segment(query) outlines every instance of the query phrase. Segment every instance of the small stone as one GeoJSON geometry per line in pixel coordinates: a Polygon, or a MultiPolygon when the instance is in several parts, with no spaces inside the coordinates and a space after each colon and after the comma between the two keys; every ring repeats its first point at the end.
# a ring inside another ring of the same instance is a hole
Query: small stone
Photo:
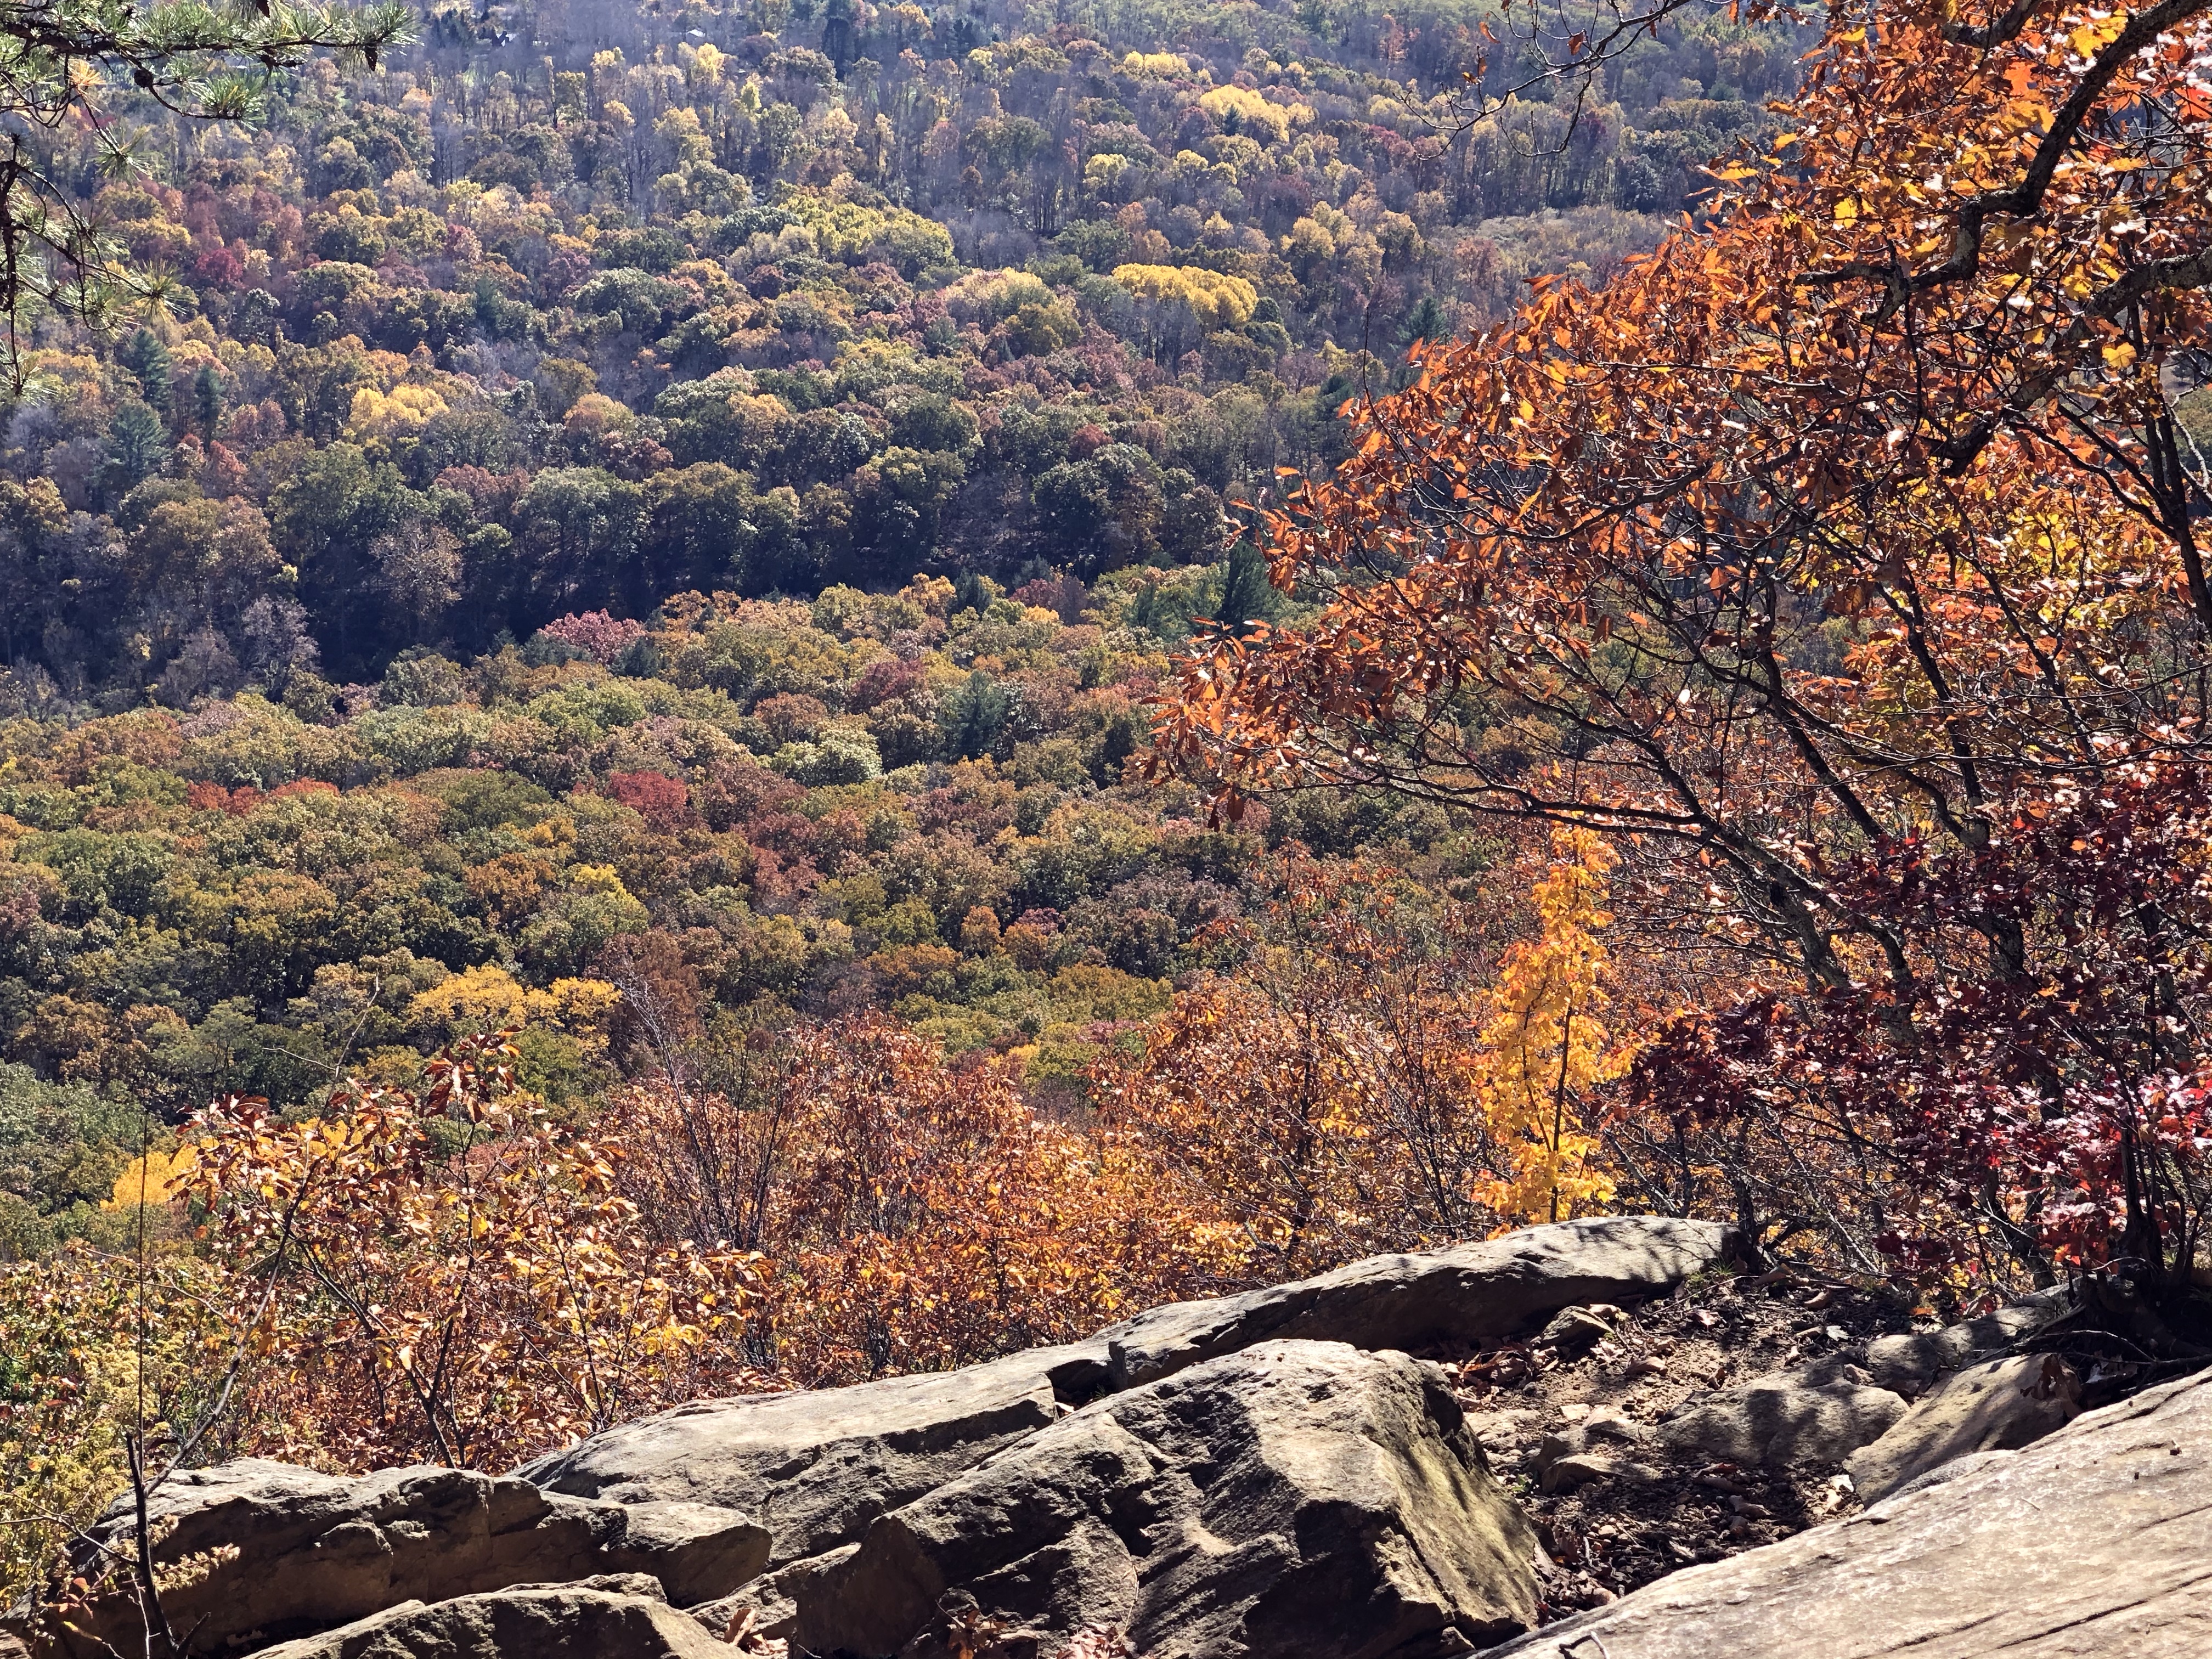
{"type": "Polygon", "coordinates": [[[1601,1407],[1589,1413],[1582,1422],[1585,1435],[1602,1436],[1630,1443],[1639,1443],[1649,1437],[1649,1431],[1619,1411],[1609,1407],[1601,1407]]]}
{"type": "Polygon", "coordinates": [[[1571,1361],[1583,1358],[1613,1334],[1613,1326],[1586,1308],[1574,1307],[1559,1311],[1544,1328],[1536,1339],[1537,1346],[1552,1348],[1564,1360],[1571,1361]]]}
{"type": "Polygon", "coordinates": [[[1555,1463],[1561,1459],[1580,1454],[1587,1449],[1588,1441],[1583,1431],[1575,1426],[1565,1430],[1548,1434],[1527,1455],[1530,1466],[1536,1470],[1540,1480],[1555,1463]]]}
{"type": "Polygon", "coordinates": [[[1879,1438],[1906,1413],[1906,1401],[1887,1390],[1864,1387],[1810,1368],[1808,1371],[1776,1373],[1716,1393],[1669,1419],[1659,1431],[1660,1438],[1680,1452],[1700,1451],[1741,1466],[1838,1461],[1879,1438]]]}
{"type": "Polygon", "coordinates": [[[1539,1484],[1547,1492],[1570,1492],[1597,1480],[1612,1478],[1620,1474],[1621,1466],[1613,1459],[1598,1454],[1581,1453],[1558,1457],[1545,1469],[1539,1484]]]}

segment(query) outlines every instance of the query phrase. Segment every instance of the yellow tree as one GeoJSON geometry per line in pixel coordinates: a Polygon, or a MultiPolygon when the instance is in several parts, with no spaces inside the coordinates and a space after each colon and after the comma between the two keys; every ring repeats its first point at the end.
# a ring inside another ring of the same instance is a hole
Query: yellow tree
{"type": "Polygon", "coordinates": [[[1477,1181],[1473,1195],[1510,1227],[1537,1218],[1555,1221],[1604,1204],[1613,1195],[1614,1182],[1598,1165],[1599,1142],[1583,1126],[1581,1106],[1591,1089],[1621,1075],[1629,1056],[1623,1047],[1608,1048],[1605,1024],[1607,952],[1597,934],[1608,923],[1608,875],[1618,856],[1593,830],[1563,827],[1553,834],[1554,860],[1531,894],[1540,920],[1538,934],[1510,948],[1491,997],[1492,1012],[1474,1063],[1477,1091],[1506,1170],[1477,1181]]]}

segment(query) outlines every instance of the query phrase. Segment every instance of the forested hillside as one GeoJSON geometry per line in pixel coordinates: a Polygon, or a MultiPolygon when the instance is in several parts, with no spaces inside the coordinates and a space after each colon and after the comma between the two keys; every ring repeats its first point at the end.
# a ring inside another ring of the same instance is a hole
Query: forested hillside
{"type": "Polygon", "coordinates": [[[111,106],[142,140],[131,170],[109,183],[56,134],[50,159],[149,293],[96,327],[54,310],[22,318],[0,485],[8,924],[0,996],[15,1146],[4,1186],[11,1249],[35,1251],[102,1200],[149,1108],[167,1126],[226,1091],[303,1106],[349,1066],[398,1080],[448,1038],[521,1024],[528,1084],[580,1109],[649,1060],[633,1004],[646,984],[672,1002],[687,1045],[768,1018],[889,1011],[959,1053],[1017,1051],[1036,1097],[1073,1100],[1103,1033],[1138,1030],[1195,969],[1238,955],[1219,931],[1281,882],[1262,848],[1419,858],[1455,880],[1503,845],[1437,810],[1311,797],[1218,834],[1194,795],[1125,783],[1174,651],[1194,628],[1287,614],[1229,508],[1345,453],[1345,405],[1402,381],[1406,346],[1506,313],[1532,276],[1601,276],[1705,189],[1702,160],[1774,121],[1760,101],[1795,73],[1784,33],[1685,15],[1566,102],[1489,50],[1477,11],[1136,8],[1050,21],[1015,9],[854,8],[447,9],[374,67],[310,58],[253,125],[179,120],[132,88],[111,106]]]}
{"type": "Polygon", "coordinates": [[[1239,953],[1219,934],[1283,874],[1262,853],[1294,837],[1323,854],[1391,846],[1448,877],[1482,868],[1497,844],[1435,811],[1317,800],[1224,833],[1206,828],[1197,794],[1122,781],[1169,659],[1141,618],[1182,618],[1215,597],[1205,574],[1139,570],[1103,583],[1083,621],[936,578],[878,598],[834,586],[812,601],[672,601],[650,630],[593,612],[467,667],[423,653],[395,659],[365,713],[316,724],[257,693],[70,725],[21,721],[9,729],[6,768],[8,1089],[18,1142],[7,1177],[12,1247],[30,1249],[112,1184],[102,1133],[136,1147],[141,1103],[173,1121],[228,1091],[305,1105],[346,1067],[402,1083],[451,1038],[526,1023],[523,1081],[579,1109],[623,1077],[661,1070],[660,1044],[727,1046],[780,1009],[829,1017],[884,1009],[951,1049],[1012,1052],[1041,1097],[1074,1091],[1097,1043],[1165,1010],[1176,980],[1239,953]]]}
{"type": "Polygon", "coordinates": [[[55,135],[89,216],[158,295],[100,331],[46,323],[22,337],[0,468],[0,626],[8,702],[27,714],[170,705],[253,687],[319,720],[336,687],[375,683],[397,653],[432,647],[465,660],[591,610],[637,620],[683,592],[811,595],[834,582],[889,592],[918,574],[1089,580],[1121,566],[1218,562],[1223,504],[1343,454],[1340,403],[1392,381],[1407,344],[1504,314],[1536,273],[1601,275],[1685,208],[1705,158],[1771,124],[1760,102],[1793,74],[1785,36],[1690,15],[1622,61],[1597,100],[1553,106],[1541,84],[1484,120],[1462,119],[1483,43],[1478,8],[1394,15],[1348,7],[1110,8],[1053,19],[1016,7],[642,7],[610,3],[434,12],[416,46],[350,72],[311,59],[255,127],[174,120],[149,94],[118,94],[113,118],[138,131],[137,170],[109,183],[55,135]]]}
{"type": "MultiPolygon", "coordinates": [[[[1815,20],[1676,0],[1643,11],[1327,3],[888,6],[833,0],[224,13],[68,0],[35,28],[0,19],[6,415],[0,446],[0,1591],[30,1583],[113,1494],[230,1455],[495,1468],[686,1399],[874,1379],[1073,1339],[1137,1308],[1611,1208],[1731,1223],[1748,1260],[1929,1317],[2090,1273],[2142,1317],[2094,1352],[2097,1387],[2136,1388],[2203,1353],[2212,1116],[2212,795],[2204,781],[2212,100],[2206,0],[2128,14],[2050,0],[2002,9],[1839,0],[1815,20]]],[[[1516,1339],[1462,1382],[1517,1389],[1559,1358],[1516,1339]]],[[[117,1571],[158,1611],[151,1558],[117,1571]]]]}
{"type": "MultiPolygon", "coordinates": [[[[1788,29],[1687,12],[1580,82],[1496,50],[1482,8],[684,5],[548,4],[363,18],[365,46],[318,53],[351,25],[271,21],[280,73],[249,121],[196,118],[252,102],[179,69],[88,84],[82,116],[27,129],[43,187],[13,320],[0,502],[0,1198],[9,1408],[0,1469],[56,1513],[100,1499],[125,1452],[124,1374],[217,1444],[344,1461],[514,1459],[569,1431],[685,1394],[950,1364],[1077,1332],[1131,1304],[1485,1228],[1602,1192],[1580,1139],[1516,1153],[1468,1088],[1467,1031],[1516,1019],[1507,946],[1533,925],[1580,951],[1603,896],[1603,858],[1377,792],[1302,796],[1215,823],[1204,789],[1139,775],[1174,654],[1194,636],[1301,615],[1241,530],[1247,504],[1346,456],[1350,410],[1407,380],[1407,349],[1509,315],[1537,276],[1601,280],[1700,199],[1706,158],[1770,131],[1797,50],[1788,29]],[[118,1349],[83,1341],[159,1282],[164,1333],[118,1349]],[[249,1190],[275,1204],[283,1300],[262,1304],[249,1190]],[[628,1355],[578,1395],[574,1340],[628,1355]],[[1570,902],[1546,925],[1526,896],[1547,868],[1570,902]]],[[[1515,1085],[1493,1065],[1480,1082],[1504,1125],[1515,1085]]]]}

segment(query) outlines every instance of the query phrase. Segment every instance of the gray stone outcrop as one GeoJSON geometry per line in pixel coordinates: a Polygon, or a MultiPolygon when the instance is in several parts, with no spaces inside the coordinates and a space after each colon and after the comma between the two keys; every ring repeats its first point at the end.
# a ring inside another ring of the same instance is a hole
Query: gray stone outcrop
{"type": "Polygon", "coordinates": [[[740,1508],[761,1520],[769,1533],[769,1567],[802,1559],[858,1540],[877,1516],[929,1492],[993,1453],[1036,1432],[1104,1387],[1106,1370],[1103,1343],[1033,1351],[952,1372],[911,1375],[846,1388],[699,1401],[610,1430],[525,1466],[516,1474],[552,1492],[626,1503],[681,1500],[740,1508]]]}
{"type": "Polygon", "coordinates": [[[1212,1300],[1175,1304],[1152,1310],[1103,1332],[1115,1388],[1149,1382],[1188,1365],[1277,1338],[1341,1341],[1360,1348],[1417,1351],[1440,1341],[1476,1346],[1515,1334],[1566,1307],[1593,1303],[1630,1304],[1669,1291],[1686,1279],[1728,1261],[1740,1246],[1735,1231],[1721,1224],[1657,1217],[1620,1217],[1550,1224],[1444,1250],[1369,1258],[1310,1279],[1212,1300]]]}
{"type": "Polygon", "coordinates": [[[1865,1364],[1875,1384],[1912,1401],[1933,1388],[1942,1377],[1995,1354],[2033,1334],[2074,1308],[2074,1293],[2069,1286],[2059,1286],[2028,1297],[1990,1313],[1934,1331],[1893,1334],[1876,1338],[1866,1346],[1865,1364]]]}
{"type": "Polygon", "coordinates": [[[2066,1425],[2080,1411],[2081,1383],[2070,1367],[2057,1357],[2027,1355],[1984,1363],[1954,1374],[1915,1405],[1881,1437],[1854,1453],[1846,1464],[1861,1501],[1871,1504],[1940,1466],[1977,1453],[2017,1450],[2066,1425]]]}
{"type": "Polygon", "coordinates": [[[2212,1370],[2205,1371],[2087,1415],[2021,1451],[1984,1455],[1966,1471],[1760,1549],[1680,1572],[1496,1650],[1498,1659],[2049,1659],[2102,1654],[2135,1659],[2197,1659],[2212,1648],[2212,1370]]]}
{"type": "Polygon", "coordinates": [[[730,1659],[732,1650],[715,1639],[697,1621],[671,1608],[657,1595],[651,1578],[614,1577],[557,1585],[532,1585],[451,1599],[431,1605],[410,1601],[331,1631],[264,1650],[264,1659],[730,1659]]]}
{"type": "Polygon", "coordinates": [[[1013,1651],[1051,1652],[1085,1625],[1121,1628],[1133,1651],[1207,1659],[1261,1654],[1292,1659],[1370,1659],[1464,1650],[1525,1627],[1534,1619],[1536,1539],[1524,1515],[1493,1480],[1455,1402],[1425,1369],[1399,1353],[1364,1353],[1340,1343],[1270,1341],[1091,1405],[875,1522],[854,1553],[798,1590],[793,1649],[874,1659],[933,1659],[950,1652],[947,1607],[972,1607],[1013,1651]]]}
{"type": "MultiPolygon", "coordinates": [[[[569,1581],[614,1573],[647,1574],[678,1601],[702,1601],[744,1583],[767,1565],[768,1533],[746,1514],[684,1501],[624,1505],[550,1495],[523,1480],[432,1467],[396,1468],[360,1477],[335,1476],[260,1459],[175,1474],[155,1491],[148,1508],[156,1566],[170,1584],[162,1599],[167,1620],[196,1655],[245,1651],[289,1635],[318,1632],[411,1601],[434,1602],[524,1583],[569,1581]]],[[[86,1657],[144,1649],[144,1621],[134,1597],[119,1590],[47,1632],[58,1652],[86,1657]]],[[[119,1547],[136,1534],[130,1514],[118,1504],[95,1531],[94,1538],[119,1547]]]]}

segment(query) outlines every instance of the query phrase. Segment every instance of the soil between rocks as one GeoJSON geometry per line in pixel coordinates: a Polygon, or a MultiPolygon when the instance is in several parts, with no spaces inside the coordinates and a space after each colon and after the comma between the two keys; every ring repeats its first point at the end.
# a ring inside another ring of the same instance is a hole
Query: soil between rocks
{"type": "Polygon", "coordinates": [[[1893,1293],[1785,1273],[1755,1276],[1709,1275],[1636,1310],[1592,1309],[1613,1331],[1577,1358],[1539,1337],[1469,1354],[1431,1354],[1456,1366],[1458,1396],[1499,1479],[1516,1493],[1536,1524],[1553,1565],[1540,1572],[1544,1621],[1612,1600],[1688,1565],[1733,1556],[1850,1512],[1857,1504],[1837,1463],[1751,1468],[1670,1451],[1651,1433],[1668,1414],[1709,1393],[1829,1358],[1842,1364],[1876,1335],[1942,1328],[1893,1293]],[[1567,1490],[1544,1489],[1545,1441],[1613,1412],[1644,1433],[1635,1440],[1601,1431],[1587,1434],[1589,1452],[1621,1468],[1567,1490]]]}

